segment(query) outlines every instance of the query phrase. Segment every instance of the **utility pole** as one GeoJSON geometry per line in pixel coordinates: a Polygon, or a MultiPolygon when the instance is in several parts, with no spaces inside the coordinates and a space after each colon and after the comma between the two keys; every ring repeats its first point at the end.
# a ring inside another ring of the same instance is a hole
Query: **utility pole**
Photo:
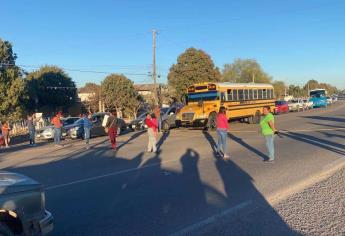
{"type": "Polygon", "coordinates": [[[155,105],[158,105],[158,94],[156,76],[156,35],[157,31],[154,29],[152,30],[153,46],[153,58],[152,71],[152,75],[154,86],[154,95],[155,105]]]}

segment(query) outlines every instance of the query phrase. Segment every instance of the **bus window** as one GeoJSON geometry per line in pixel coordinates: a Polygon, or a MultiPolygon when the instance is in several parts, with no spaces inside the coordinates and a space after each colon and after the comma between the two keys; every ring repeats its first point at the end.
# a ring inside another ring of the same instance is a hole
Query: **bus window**
{"type": "Polygon", "coordinates": [[[259,90],[255,89],[253,91],[253,98],[254,100],[258,99],[258,91],[259,90]]]}
{"type": "Polygon", "coordinates": [[[244,100],[244,93],[243,89],[239,89],[238,92],[238,98],[240,101],[244,100]]]}
{"type": "Polygon", "coordinates": [[[274,99],[275,97],[274,90],[271,90],[271,98],[274,99]]]}
{"type": "Polygon", "coordinates": [[[237,101],[238,99],[238,90],[236,89],[234,90],[233,91],[233,101],[237,101]]]}
{"type": "Polygon", "coordinates": [[[227,100],[229,101],[233,101],[233,94],[231,89],[228,89],[227,92],[227,100]]]}
{"type": "Polygon", "coordinates": [[[225,102],[226,101],[225,94],[223,91],[221,94],[221,102],[225,102]]]}
{"type": "Polygon", "coordinates": [[[244,100],[248,100],[249,98],[248,90],[246,88],[244,91],[244,100]]]}
{"type": "Polygon", "coordinates": [[[267,91],[267,99],[270,99],[271,97],[271,90],[269,89],[265,90],[267,91]]]}
{"type": "Polygon", "coordinates": [[[267,91],[268,90],[264,89],[263,88],[262,99],[266,99],[267,97],[267,91]]]}
{"type": "Polygon", "coordinates": [[[247,90],[249,91],[249,100],[253,100],[253,90],[251,89],[247,90]]]}
{"type": "Polygon", "coordinates": [[[258,99],[262,99],[263,97],[263,90],[262,89],[258,89],[258,99]]]}

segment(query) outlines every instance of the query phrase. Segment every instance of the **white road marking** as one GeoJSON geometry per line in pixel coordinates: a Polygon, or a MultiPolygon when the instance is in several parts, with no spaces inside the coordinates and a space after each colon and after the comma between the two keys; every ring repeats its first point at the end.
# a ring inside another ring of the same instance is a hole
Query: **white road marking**
{"type": "Polygon", "coordinates": [[[217,221],[221,218],[232,214],[239,210],[240,210],[246,207],[252,203],[253,202],[249,200],[249,201],[244,202],[237,205],[233,207],[223,211],[220,213],[212,216],[204,220],[198,222],[187,227],[172,234],[169,235],[171,236],[176,236],[185,235],[206,225],[211,224],[217,221]]]}

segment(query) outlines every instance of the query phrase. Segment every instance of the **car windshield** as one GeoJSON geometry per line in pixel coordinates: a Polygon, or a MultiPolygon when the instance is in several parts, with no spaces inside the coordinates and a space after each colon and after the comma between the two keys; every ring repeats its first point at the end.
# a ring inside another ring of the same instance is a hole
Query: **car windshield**
{"type": "Polygon", "coordinates": [[[188,94],[188,101],[191,102],[207,101],[211,101],[219,99],[218,94],[216,91],[211,91],[213,92],[206,92],[196,93],[188,94]]]}
{"type": "Polygon", "coordinates": [[[277,101],[276,100],[275,105],[282,105],[286,102],[282,101],[277,101]]]}
{"type": "Polygon", "coordinates": [[[289,102],[294,103],[298,103],[298,100],[292,100],[289,102]]]}
{"type": "Polygon", "coordinates": [[[63,123],[64,125],[68,125],[72,124],[78,120],[80,118],[68,118],[64,120],[63,123]]]}
{"type": "Polygon", "coordinates": [[[75,124],[82,124],[83,122],[83,118],[79,118],[78,120],[73,123],[75,124]]]}
{"type": "Polygon", "coordinates": [[[162,115],[166,114],[166,112],[170,109],[168,108],[161,108],[160,111],[161,116],[162,115]]]}

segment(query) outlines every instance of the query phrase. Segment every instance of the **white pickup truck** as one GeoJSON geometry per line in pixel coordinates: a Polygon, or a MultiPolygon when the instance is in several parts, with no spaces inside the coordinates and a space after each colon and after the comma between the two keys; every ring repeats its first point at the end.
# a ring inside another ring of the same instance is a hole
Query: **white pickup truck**
{"type": "Polygon", "coordinates": [[[304,104],[303,99],[293,99],[288,102],[289,111],[296,111],[298,112],[304,110],[305,105],[304,104]]]}
{"type": "Polygon", "coordinates": [[[313,102],[311,100],[307,99],[303,99],[304,107],[305,110],[308,110],[313,108],[313,102]]]}

